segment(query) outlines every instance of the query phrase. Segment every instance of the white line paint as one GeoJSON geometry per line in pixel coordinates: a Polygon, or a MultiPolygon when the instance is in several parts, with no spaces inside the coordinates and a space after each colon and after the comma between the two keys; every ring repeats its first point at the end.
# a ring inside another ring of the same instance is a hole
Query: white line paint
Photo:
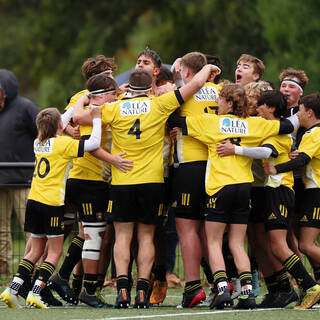
{"type": "MultiPolygon", "coordinates": [[[[283,310],[284,309],[274,308],[269,308],[267,309],[263,309],[241,310],[224,310],[201,312],[178,313],[164,314],[144,315],[130,316],[112,317],[108,318],[94,319],[97,320],[118,320],[137,319],[152,319],[156,318],[177,317],[184,317],[193,316],[210,315],[228,313],[249,312],[254,312],[283,310]]],[[[297,311],[311,311],[316,309],[309,309],[307,310],[294,310],[297,311]]],[[[93,320],[88,318],[89,319],[71,319],[74,320],[93,320]]]]}

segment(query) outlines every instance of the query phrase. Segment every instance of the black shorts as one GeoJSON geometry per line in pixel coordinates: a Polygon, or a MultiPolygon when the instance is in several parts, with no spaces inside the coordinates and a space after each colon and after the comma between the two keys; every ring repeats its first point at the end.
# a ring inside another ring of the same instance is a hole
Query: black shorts
{"type": "Polygon", "coordinates": [[[251,207],[249,217],[249,222],[252,223],[264,223],[265,219],[265,192],[264,187],[252,187],[251,192],[251,207]]]}
{"type": "Polygon", "coordinates": [[[108,203],[109,195],[109,186],[106,182],[100,181],[95,181],[76,179],[68,179],[67,181],[66,194],[70,202],[74,204],[77,208],[80,220],[84,222],[96,222],[105,221],[105,217],[108,203]]]}
{"type": "Polygon", "coordinates": [[[305,191],[303,180],[302,182],[302,178],[294,178],[294,185],[293,187],[295,195],[295,213],[296,217],[298,217],[300,213],[302,204],[304,201],[303,202],[304,194],[304,189],[305,191]]]}
{"type": "Polygon", "coordinates": [[[164,183],[146,183],[148,184],[124,185],[112,185],[110,189],[110,195],[107,212],[107,217],[116,222],[137,222],[145,224],[158,224],[162,222],[162,218],[164,205],[164,183]]]}
{"type": "Polygon", "coordinates": [[[299,226],[302,227],[307,227],[320,228],[320,189],[318,188],[314,188],[310,189],[305,189],[304,194],[304,196],[300,207],[299,218],[299,226]]]}
{"type": "Polygon", "coordinates": [[[250,201],[251,183],[244,183],[240,184],[236,184],[230,185],[225,186],[212,196],[207,196],[206,204],[205,217],[206,221],[211,221],[224,223],[229,224],[247,224],[250,210],[250,201]]]}
{"type": "Polygon", "coordinates": [[[205,185],[206,161],[197,161],[193,162],[180,164],[174,173],[173,184],[173,198],[174,200],[172,205],[175,209],[176,217],[181,218],[195,220],[204,220],[205,200],[206,200],[205,185]]]}
{"type": "Polygon", "coordinates": [[[27,200],[26,213],[24,228],[24,231],[27,232],[38,235],[58,236],[64,234],[64,224],[63,220],[64,212],[64,206],[52,206],[48,205],[32,200],[27,200]]]}
{"type": "Polygon", "coordinates": [[[294,208],[295,198],[293,190],[285,186],[281,186],[276,188],[269,187],[265,187],[265,224],[265,230],[276,230],[281,229],[288,230],[291,222],[294,215],[294,208]]]}

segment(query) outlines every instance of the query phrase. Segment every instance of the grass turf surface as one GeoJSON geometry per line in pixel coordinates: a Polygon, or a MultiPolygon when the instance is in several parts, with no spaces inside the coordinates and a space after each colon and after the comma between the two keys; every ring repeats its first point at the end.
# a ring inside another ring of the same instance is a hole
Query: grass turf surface
{"type": "MultiPolygon", "coordinates": [[[[120,310],[114,309],[95,309],[82,304],[75,307],[64,307],[56,308],[52,307],[46,310],[32,309],[22,308],[24,309],[10,309],[6,308],[4,303],[0,301],[0,319],[39,320],[37,319],[50,320],[93,319],[97,320],[102,319],[124,320],[125,319],[160,319],[164,318],[171,319],[223,319],[227,320],[231,319],[235,320],[239,319],[252,320],[250,319],[269,320],[271,318],[279,320],[286,319],[294,320],[303,319],[305,320],[318,318],[320,314],[317,306],[310,310],[296,310],[288,309],[266,310],[253,310],[243,311],[227,309],[225,310],[209,310],[208,307],[197,307],[190,309],[177,309],[176,307],[181,301],[182,289],[168,289],[167,297],[163,304],[146,309],[124,309],[120,310]]],[[[102,291],[105,298],[108,303],[114,303],[116,295],[115,289],[107,288],[102,291]]],[[[135,290],[134,288],[131,295],[134,296],[135,290]]],[[[205,292],[209,293],[207,287],[205,292]]],[[[24,304],[23,299],[20,304],[24,304]]],[[[261,297],[256,300],[259,302],[261,297]]],[[[5,289],[2,286],[1,290],[5,289]]]]}

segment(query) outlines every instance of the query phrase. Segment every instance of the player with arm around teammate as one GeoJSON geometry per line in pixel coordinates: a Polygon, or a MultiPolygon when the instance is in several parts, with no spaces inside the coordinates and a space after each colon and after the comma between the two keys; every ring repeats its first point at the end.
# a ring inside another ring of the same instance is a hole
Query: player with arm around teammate
{"type": "Polygon", "coordinates": [[[9,287],[1,294],[0,298],[11,308],[20,307],[17,297],[18,290],[33,270],[35,264],[42,255],[47,241],[48,253],[46,259],[41,265],[38,277],[26,300],[27,305],[39,308],[48,308],[41,300],[40,293],[41,289],[46,286],[47,281],[54,271],[63,250],[63,224],[65,183],[72,159],[83,156],[85,151],[91,151],[99,147],[101,138],[101,110],[94,107],[91,112],[93,117],[94,131],[89,140],[85,141],[80,141],[64,136],[60,136],[72,116],[73,107],[61,117],[58,110],[54,108],[47,108],[38,114],[36,122],[39,134],[34,143],[34,150],[36,157],[36,164],[26,210],[25,231],[31,232],[31,248],[19,265],[18,270],[9,287]]]}
{"type": "Polygon", "coordinates": [[[255,308],[255,301],[252,291],[252,278],[250,270],[250,263],[244,247],[244,242],[248,220],[251,183],[253,179],[251,171],[252,160],[242,158],[238,156],[219,158],[216,149],[218,142],[229,138],[233,143],[238,143],[242,145],[253,146],[260,142],[267,137],[282,133],[292,132],[294,126],[288,121],[270,121],[257,117],[248,117],[247,102],[244,90],[240,85],[231,84],[223,87],[218,98],[218,115],[204,115],[175,119],[173,123],[182,127],[182,132],[198,139],[208,145],[209,155],[207,168],[206,191],[207,195],[205,217],[205,224],[210,266],[214,275],[214,280],[218,293],[209,308],[220,308],[231,301],[230,292],[227,286],[227,276],[225,270],[225,265],[222,253],[222,239],[226,226],[228,226],[229,247],[235,261],[241,284],[241,294],[236,308],[255,308]]]}
{"type": "MultiPolygon", "coordinates": [[[[312,265],[316,276],[320,266],[319,251],[317,240],[319,233],[319,209],[320,205],[319,200],[319,184],[320,170],[319,161],[320,157],[319,153],[320,115],[320,96],[318,92],[301,98],[298,115],[301,126],[307,128],[306,132],[303,136],[298,149],[299,155],[294,159],[284,163],[276,165],[268,163],[264,167],[267,174],[274,175],[280,174],[294,169],[303,168],[303,173],[302,177],[305,187],[302,202],[299,208],[299,225],[300,229],[299,236],[299,249],[306,254],[309,260],[312,261],[312,265]]],[[[312,307],[320,298],[320,286],[311,278],[304,288],[306,292],[300,305],[295,308],[300,309],[307,309],[312,307]]],[[[294,254],[290,261],[290,265],[294,265],[295,261],[299,260],[294,254]]],[[[302,281],[301,285],[305,284],[302,281]]],[[[300,276],[299,278],[304,279],[300,276]]]]}
{"type": "MultiPolygon", "coordinates": [[[[130,299],[128,275],[128,266],[130,259],[130,245],[132,238],[134,226],[137,222],[137,234],[139,247],[138,254],[138,265],[139,277],[137,287],[137,293],[134,306],[143,308],[148,307],[146,293],[148,289],[150,273],[154,258],[154,247],[153,240],[155,227],[162,214],[163,206],[163,168],[162,155],[165,127],[166,121],[170,114],[182,104],[184,100],[188,98],[202,87],[211,72],[217,70],[216,66],[206,65],[193,79],[192,81],[180,89],[157,97],[148,97],[147,95],[151,88],[152,76],[145,70],[134,70],[130,76],[129,88],[133,94],[131,98],[124,98],[113,104],[103,105],[103,122],[111,124],[113,139],[113,146],[112,153],[125,151],[130,159],[134,161],[134,168],[126,174],[116,169],[112,169],[112,183],[108,208],[108,213],[113,220],[116,234],[116,240],[114,250],[114,255],[117,273],[117,285],[118,293],[115,308],[126,308],[130,303],[130,299]]],[[[77,102],[76,108],[82,109],[85,100],[77,102]]]]}

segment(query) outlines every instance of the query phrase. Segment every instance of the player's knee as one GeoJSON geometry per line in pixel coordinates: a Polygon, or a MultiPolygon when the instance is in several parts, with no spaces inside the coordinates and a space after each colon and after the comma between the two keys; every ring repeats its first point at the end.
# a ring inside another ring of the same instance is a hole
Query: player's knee
{"type": "Polygon", "coordinates": [[[311,246],[309,245],[311,244],[304,241],[299,241],[298,247],[300,251],[304,254],[308,255],[308,252],[311,246]]]}
{"type": "Polygon", "coordinates": [[[100,256],[100,250],[102,241],[102,237],[104,230],[105,232],[106,223],[104,222],[98,222],[90,223],[84,222],[84,229],[85,239],[82,254],[82,258],[85,259],[95,260],[99,260],[100,256]]]}

